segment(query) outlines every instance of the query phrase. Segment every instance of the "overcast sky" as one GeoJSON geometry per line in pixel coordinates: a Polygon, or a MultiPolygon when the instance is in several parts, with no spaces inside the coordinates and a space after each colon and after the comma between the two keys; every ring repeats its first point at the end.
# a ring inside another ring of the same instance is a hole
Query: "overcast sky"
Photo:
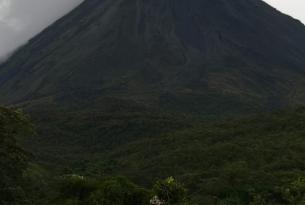
{"type": "Polygon", "coordinates": [[[305,0],[264,0],[268,3],[284,13],[288,14],[300,20],[304,23],[305,23],[305,0]]]}
{"type": "MultiPolygon", "coordinates": [[[[24,43],[29,39],[55,20],[69,11],[83,1],[81,0],[0,0],[0,56],[4,56],[8,53],[24,43]]],[[[305,22],[305,0],[264,0],[266,1],[283,12],[288,14],[305,22]]]]}
{"type": "Polygon", "coordinates": [[[47,26],[82,2],[82,0],[0,0],[0,56],[3,56],[17,47],[24,43],[47,26]]]}

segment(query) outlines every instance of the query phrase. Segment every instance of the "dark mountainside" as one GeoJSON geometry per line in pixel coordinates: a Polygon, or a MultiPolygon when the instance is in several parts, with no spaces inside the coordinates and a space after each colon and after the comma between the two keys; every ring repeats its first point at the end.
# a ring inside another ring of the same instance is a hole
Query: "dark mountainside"
{"type": "MultiPolygon", "coordinates": [[[[17,122],[30,127],[27,117],[19,111],[0,109],[0,128],[4,134],[0,135],[0,149],[10,147],[23,152],[10,152],[4,156],[5,161],[20,160],[19,153],[31,152],[33,156],[23,160],[14,177],[21,178],[18,185],[10,178],[0,183],[8,187],[6,202],[13,198],[20,199],[19,204],[74,205],[145,205],[157,190],[149,191],[156,178],[163,179],[173,175],[189,189],[190,197],[199,205],[296,205],[304,203],[305,195],[304,153],[305,109],[296,107],[305,105],[305,26],[288,16],[284,15],[260,0],[86,0],[80,6],[35,37],[20,49],[6,62],[0,66],[0,104],[23,108],[30,115],[38,133],[23,138],[24,128],[18,136],[14,130],[17,122]],[[123,178],[104,178],[115,175],[123,175],[147,189],[141,188],[123,178]],[[9,124],[3,123],[12,118],[16,120],[9,124]],[[33,202],[23,203],[27,198],[33,202]],[[60,189],[57,183],[64,184],[60,189]],[[259,111],[267,114],[257,115],[259,111]]],[[[181,195],[181,188],[171,178],[157,183],[157,187],[170,186],[181,195]]],[[[183,203],[168,202],[169,205],[191,205],[183,190],[183,203]]],[[[6,174],[10,171],[5,169],[1,176],[6,174]]]]}
{"type": "Polygon", "coordinates": [[[208,114],[221,114],[273,109],[295,105],[304,104],[305,64],[305,28],[300,22],[282,14],[259,0],[237,0],[233,1],[223,0],[183,0],[179,1],[133,0],[87,0],[74,11],[51,26],[14,54],[10,60],[0,67],[0,94],[2,103],[15,103],[37,101],[39,105],[46,102],[70,105],[83,105],[92,107],[102,104],[106,106],[108,98],[148,108],[177,112],[208,114]]]}

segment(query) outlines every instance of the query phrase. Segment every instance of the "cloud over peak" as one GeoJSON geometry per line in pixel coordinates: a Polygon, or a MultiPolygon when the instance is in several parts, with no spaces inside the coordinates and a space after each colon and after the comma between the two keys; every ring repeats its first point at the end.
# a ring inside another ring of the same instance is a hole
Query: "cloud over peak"
{"type": "Polygon", "coordinates": [[[42,30],[57,19],[65,14],[76,6],[82,2],[82,0],[0,0],[0,56],[4,56],[8,53],[15,49],[19,46],[23,44],[33,36],[42,30]]]}

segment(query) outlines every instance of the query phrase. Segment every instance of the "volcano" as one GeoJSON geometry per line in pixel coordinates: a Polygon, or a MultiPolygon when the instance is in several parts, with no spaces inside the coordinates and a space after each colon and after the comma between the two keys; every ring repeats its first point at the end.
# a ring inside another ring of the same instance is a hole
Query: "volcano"
{"type": "Polygon", "coordinates": [[[50,104],[83,107],[89,105],[93,107],[108,107],[109,100],[147,108],[177,112],[203,114],[215,114],[245,112],[279,109],[285,107],[301,105],[305,103],[305,26],[297,20],[283,14],[260,0],[98,0],[87,0],[77,8],[32,39],[15,53],[11,58],[0,67],[0,103],[5,104],[21,104],[34,105],[46,103],[50,104]]]}

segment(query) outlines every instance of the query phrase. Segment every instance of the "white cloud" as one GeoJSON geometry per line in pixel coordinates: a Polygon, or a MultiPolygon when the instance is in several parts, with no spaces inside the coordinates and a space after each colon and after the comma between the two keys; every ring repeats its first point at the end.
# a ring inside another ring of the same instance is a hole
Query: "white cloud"
{"type": "Polygon", "coordinates": [[[32,37],[57,19],[65,14],[76,6],[84,0],[0,0],[0,56],[3,56],[15,49],[19,46],[23,44],[32,37]]]}
{"type": "Polygon", "coordinates": [[[305,23],[305,11],[304,13],[305,7],[305,0],[264,0],[268,3],[279,10],[291,16],[300,20],[304,23],[305,23]]]}
{"type": "Polygon", "coordinates": [[[7,18],[9,15],[10,11],[11,1],[9,0],[0,0],[0,23],[7,25],[7,18]]]}
{"type": "Polygon", "coordinates": [[[8,15],[10,8],[10,2],[11,4],[10,0],[1,0],[0,3],[0,20],[2,20],[8,15]]]}

